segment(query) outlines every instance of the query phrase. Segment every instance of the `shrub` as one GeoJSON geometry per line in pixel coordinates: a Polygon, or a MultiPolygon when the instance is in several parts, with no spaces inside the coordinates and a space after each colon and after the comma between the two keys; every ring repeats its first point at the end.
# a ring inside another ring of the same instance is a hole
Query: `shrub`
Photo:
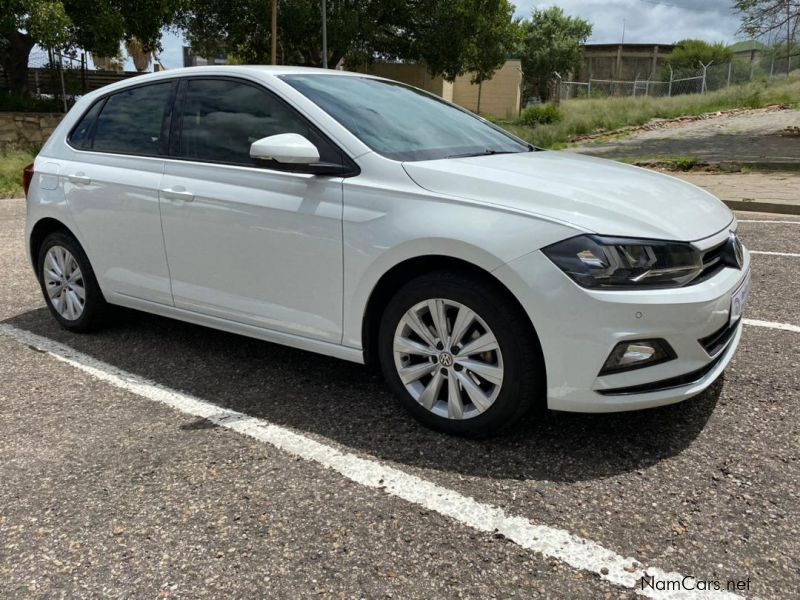
{"type": "Polygon", "coordinates": [[[6,91],[0,91],[0,112],[62,112],[63,108],[63,104],[59,100],[52,98],[39,98],[32,96],[21,96],[10,93],[6,91]]]}
{"type": "Polygon", "coordinates": [[[518,124],[530,127],[541,125],[551,124],[562,120],[562,115],[558,108],[552,104],[544,104],[542,105],[532,106],[524,110],[521,114],[518,120],[518,124]]]}

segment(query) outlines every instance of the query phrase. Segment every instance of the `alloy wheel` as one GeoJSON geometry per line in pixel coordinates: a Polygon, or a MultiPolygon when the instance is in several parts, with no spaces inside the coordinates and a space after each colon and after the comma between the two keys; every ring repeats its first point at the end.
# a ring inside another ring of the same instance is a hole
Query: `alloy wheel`
{"type": "Polygon", "coordinates": [[[402,316],[396,329],[393,344],[394,360],[398,375],[409,394],[421,405],[436,415],[451,419],[471,419],[491,408],[501,390],[504,374],[502,354],[496,337],[484,320],[470,308],[458,302],[440,298],[433,298],[416,304],[402,316]]]}
{"type": "Polygon", "coordinates": [[[86,291],[82,273],[77,261],[70,251],[62,246],[54,245],[48,249],[44,259],[43,270],[43,279],[48,297],[55,311],[64,319],[70,321],[78,320],[83,313],[86,300],[86,291]]]}

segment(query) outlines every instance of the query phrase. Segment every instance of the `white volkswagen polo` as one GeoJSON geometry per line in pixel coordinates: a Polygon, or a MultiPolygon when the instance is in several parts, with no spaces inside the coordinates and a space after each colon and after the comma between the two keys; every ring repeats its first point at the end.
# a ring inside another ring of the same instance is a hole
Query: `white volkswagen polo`
{"type": "Polygon", "coordinates": [[[303,68],[242,66],[181,69],[132,79],[84,96],[71,110],[26,171],[28,251],[50,312],[62,326],[78,333],[96,328],[110,303],[358,362],[379,362],[388,383],[403,404],[425,424],[453,434],[485,434],[511,424],[537,403],[563,411],[604,412],[654,407],[690,398],[707,388],[724,370],[738,346],[749,283],[749,254],[738,241],[733,213],[711,194],[673,178],[613,162],[537,149],[473,114],[418,89],[366,75],[303,68]]]}

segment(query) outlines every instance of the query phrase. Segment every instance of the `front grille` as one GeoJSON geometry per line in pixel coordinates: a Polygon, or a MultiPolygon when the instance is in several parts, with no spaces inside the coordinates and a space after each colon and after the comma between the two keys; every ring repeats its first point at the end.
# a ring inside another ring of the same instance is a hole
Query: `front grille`
{"type": "Polygon", "coordinates": [[[721,328],[710,335],[698,340],[705,350],[710,356],[714,356],[726,346],[735,333],[742,319],[738,319],[734,324],[730,325],[726,324],[721,328]]]}
{"type": "Polygon", "coordinates": [[[689,283],[696,284],[711,278],[722,270],[726,265],[725,256],[728,248],[728,241],[726,241],[706,251],[703,255],[703,269],[697,277],[689,283]]]}

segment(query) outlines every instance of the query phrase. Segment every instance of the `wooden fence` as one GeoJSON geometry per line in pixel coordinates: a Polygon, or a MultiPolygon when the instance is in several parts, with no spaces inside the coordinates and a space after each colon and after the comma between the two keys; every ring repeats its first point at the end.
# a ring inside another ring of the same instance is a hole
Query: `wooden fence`
{"type": "MultiPolygon", "coordinates": [[[[60,97],[62,92],[61,75],[63,71],[65,91],[68,97],[84,94],[110,84],[142,74],[135,71],[118,72],[91,70],[80,68],[64,68],[61,72],[57,69],[45,68],[30,68],[28,74],[28,88],[30,93],[38,95],[46,94],[60,97]]],[[[7,89],[8,85],[5,73],[0,68],[0,89],[7,89]]]]}

